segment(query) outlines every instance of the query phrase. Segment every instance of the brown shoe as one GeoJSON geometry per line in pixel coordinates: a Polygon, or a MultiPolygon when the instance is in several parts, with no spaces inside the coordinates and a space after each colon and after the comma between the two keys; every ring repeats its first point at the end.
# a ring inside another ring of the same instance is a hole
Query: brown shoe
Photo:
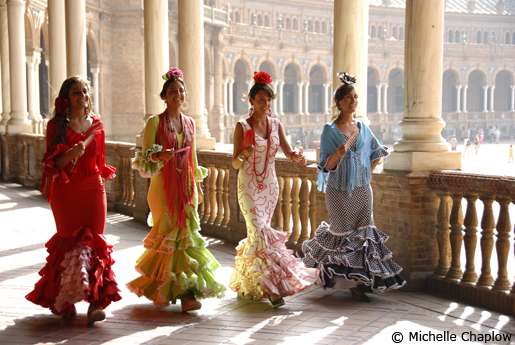
{"type": "Polygon", "coordinates": [[[88,309],[87,318],[87,324],[92,324],[92,323],[105,320],[106,316],[104,311],[102,310],[101,309],[98,303],[91,303],[88,309]]]}
{"type": "Polygon", "coordinates": [[[182,312],[184,312],[201,309],[202,305],[199,301],[196,300],[193,292],[189,292],[185,297],[181,298],[181,304],[182,312]]]}

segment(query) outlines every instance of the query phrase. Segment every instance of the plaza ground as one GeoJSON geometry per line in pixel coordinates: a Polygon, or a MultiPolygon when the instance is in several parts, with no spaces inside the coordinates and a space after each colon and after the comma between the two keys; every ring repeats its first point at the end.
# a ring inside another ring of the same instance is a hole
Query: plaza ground
{"type": "MultiPolygon", "coordinates": [[[[315,287],[286,299],[286,306],[273,310],[268,302],[238,299],[234,292],[228,291],[225,298],[204,300],[202,310],[182,314],[179,304],[164,308],[154,307],[150,301],[130,294],[124,284],[138,276],[133,267],[142,250],[142,240],[149,230],[148,226],[119,213],[109,212],[105,234],[114,246],[115,271],[123,299],[107,307],[107,320],[87,327],[85,314],[88,306],[85,302],[77,304],[78,316],[71,318],[63,318],[29,302],[24,298],[38,279],[38,272],[43,266],[47,255],[44,243],[55,233],[55,223],[49,206],[38,192],[13,183],[0,182],[0,344],[197,344],[201,345],[216,344],[391,344],[403,337],[402,343],[409,343],[410,332],[414,343],[415,336],[428,338],[427,343],[435,343],[438,335],[442,337],[456,335],[456,340],[447,343],[484,343],[487,337],[511,337],[511,342],[507,339],[486,342],[488,344],[515,344],[515,319],[511,316],[456,302],[425,293],[389,292],[383,295],[370,294],[371,303],[353,301],[349,290],[323,289],[315,287]]],[[[507,164],[509,142],[500,144],[484,144],[478,158],[463,158],[464,171],[515,176],[515,164],[507,164]]],[[[217,272],[219,278],[227,285],[232,271],[235,252],[233,243],[226,243],[214,238],[207,238],[210,249],[222,266],[217,272]]]]}

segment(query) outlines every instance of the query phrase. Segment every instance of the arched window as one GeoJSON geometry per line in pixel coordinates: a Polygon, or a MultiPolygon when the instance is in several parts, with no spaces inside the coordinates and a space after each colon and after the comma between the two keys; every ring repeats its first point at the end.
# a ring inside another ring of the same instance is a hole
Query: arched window
{"type": "Polygon", "coordinates": [[[263,19],[261,14],[258,14],[257,19],[257,25],[259,26],[263,26],[263,19]]]}
{"type": "Polygon", "coordinates": [[[404,40],[404,29],[402,26],[399,30],[399,40],[404,40]]]}
{"type": "Polygon", "coordinates": [[[291,30],[291,21],[289,17],[287,18],[286,19],[286,27],[285,27],[287,30],[291,30]]]}
{"type": "Polygon", "coordinates": [[[377,27],[373,26],[371,28],[371,35],[370,35],[372,39],[376,38],[376,28],[377,27]]]}
{"type": "Polygon", "coordinates": [[[293,21],[292,26],[292,30],[298,30],[298,23],[297,18],[294,18],[293,21]]]}
{"type": "Polygon", "coordinates": [[[265,27],[269,27],[270,26],[270,22],[269,17],[270,16],[266,15],[264,17],[264,25],[265,27]]]}
{"type": "Polygon", "coordinates": [[[510,34],[508,31],[505,36],[505,44],[508,45],[510,44],[510,34]]]}
{"type": "Polygon", "coordinates": [[[327,25],[325,21],[323,21],[321,25],[321,33],[325,33],[323,34],[327,33],[327,25]]]}
{"type": "Polygon", "coordinates": [[[512,45],[515,45],[515,33],[513,33],[512,38],[512,45]]]}
{"type": "Polygon", "coordinates": [[[383,39],[384,38],[384,34],[382,26],[378,26],[378,37],[379,39],[383,39]]]}
{"type": "Polygon", "coordinates": [[[308,23],[308,32],[313,32],[313,24],[312,20],[309,20],[308,23]]]}
{"type": "Polygon", "coordinates": [[[236,23],[240,23],[240,15],[238,11],[237,11],[235,12],[234,13],[234,22],[236,23]]]}
{"type": "Polygon", "coordinates": [[[488,32],[485,31],[483,37],[483,44],[488,44],[488,32]]]}
{"type": "Polygon", "coordinates": [[[392,37],[396,39],[398,39],[397,31],[397,27],[394,27],[392,30],[392,37]]]}
{"type": "Polygon", "coordinates": [[[454,38],[455,43],[460,43],[461,39],[460,41],[460,34],[459,30],[456,30],[455,33],[455,40],[454,38]]]}
{"type": "Polygon", "coordinates": [[[320,24],[318,20],[316,21],[315,22],[315,26],[314,30],[316,33],[320,33],[320,24]]]}
{"type": "Polygon", "coordinates": [[[481,44],[482,42],[482,36],[481,32],[478,31],[477,34],[476,42],[477,44],[481,44]]]}
{"type": "Polygon", "coordinates": [[[451,30],[449,30],[448,35],[448,43],[452,43],[453,41],[453,31],[451,30]]]}
{"type": "Polygon", "coordinates": [[[492,45],[493,43],[494,45],[496,41],[495,38],[495,32],[492,31],[490,37],[492,45]]]}

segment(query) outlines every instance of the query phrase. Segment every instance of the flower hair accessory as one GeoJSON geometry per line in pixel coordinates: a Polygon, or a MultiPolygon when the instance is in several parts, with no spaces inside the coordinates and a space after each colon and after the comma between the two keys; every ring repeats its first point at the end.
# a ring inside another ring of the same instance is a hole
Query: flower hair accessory
{"type": "Polygon", "coordinates": [[[272,79],[270,75],[265,72],[261,71],[259,72],[255,72],[254,76],[253,80],[254,78],[255,83],[268,84],[272,83],[272,79]]]}
{"type": "Polygon", "coordinates": [[[57,97],[55,100],[54,105],[57,113],[60,114],[66,114],[67,112],[67,108],[69,108],[69,101],[60,97],[57,97]]]}
{"type": "Polygon", "coordinates": [[[343,84],[347,85],[351,85],[356,83],[356,78],[352,75],[347,74],[349,73],[343,72],[338,72],[337,75],[343,84]]]}
{"type": "Polygon", "coordinates": [[[175,67],[172,67],[167,71],[168,72],[161,77],[166,81],[167,81],[172,78],[179,78],[183,79],[183,73],[180,69],[175,67]]]}

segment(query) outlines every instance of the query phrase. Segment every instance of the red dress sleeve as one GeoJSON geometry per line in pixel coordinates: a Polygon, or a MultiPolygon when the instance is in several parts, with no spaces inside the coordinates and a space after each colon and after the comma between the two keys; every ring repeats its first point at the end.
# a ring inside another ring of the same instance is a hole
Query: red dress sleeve
{"type": "Polygon", "coordinates": [[[71,168],[71,163],[63,169],[58,169],[55,165],[55,157],[60,154],[68,151],[69,147],[61,143],[51,146],[52,141],[57,133],[59,125],[56,121],[52,120],[48,122],[46,140],[46,151],[42,160],[43,166],[43,175],[40,190],[41,193],[46,196],[48,202],[50,203],[53,186],[53,183],[57,180],[67,183],[69,182],[69,178],[66,172],[69,165],[71,168]]]}
{"type": "Polygon", "coordinates": [[[98,158],[97,164],[101,177],[106,181],[112,180],[115,176],[116,168],[105,164],[105,134],[102,122],[98,119],[100,128],[99,129],[100,134],[100,138],[98,158]]]}

